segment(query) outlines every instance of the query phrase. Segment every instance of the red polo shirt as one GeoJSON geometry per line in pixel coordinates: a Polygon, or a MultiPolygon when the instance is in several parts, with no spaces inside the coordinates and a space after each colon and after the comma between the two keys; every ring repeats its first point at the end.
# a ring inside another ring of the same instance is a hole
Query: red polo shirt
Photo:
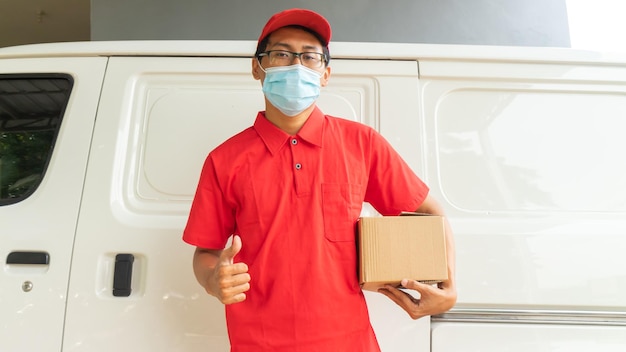
{"type": "Polygon", "coordinates": [[[428,193],[428,189],[387,142],[373,129],[357,122],[326,116],[316,108],[298,134],[290,136],[269,122],[263,112],[259,113],[253,126],[232,137],[210,153],[205,162],[183,239],[192,245],[213,249],[223,249],[230,234],[240,234],[243,246],[234,261],[248,263],[251,287],[244,302],[225,306],[232,351],[298,351],[302,352],[343,351],[367,352],[379,350],[369,319],[365,300],[357,280],[356,267],[355,224],[364,201],[369,202],[384,216],[417,209],[428,193]]]}

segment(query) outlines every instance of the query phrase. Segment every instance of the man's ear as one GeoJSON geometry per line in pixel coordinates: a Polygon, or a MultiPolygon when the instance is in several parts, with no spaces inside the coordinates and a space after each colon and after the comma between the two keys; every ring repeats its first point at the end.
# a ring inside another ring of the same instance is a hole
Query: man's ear
{"type": "Polygon", "coordinates": [[[253,58],[251,64],[252,62],[252,75],[255,80],[260,80],[261,78],[261,70],[260,65],[257,59],[258,58],[253,58]]]}
{"type": "Polygon", "coordinates": [[[331,68],[328,66],[327,66],[320,79],[320,83],[321,87],[325,87],[327,85],[330,78],[331,72],[331,68]]]}

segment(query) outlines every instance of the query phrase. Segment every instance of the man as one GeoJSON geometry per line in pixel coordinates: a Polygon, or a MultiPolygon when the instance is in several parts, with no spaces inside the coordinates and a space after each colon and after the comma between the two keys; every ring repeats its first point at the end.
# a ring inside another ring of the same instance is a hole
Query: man
{"type": "MultiPolygon", "coordinates": [[[[323,17],[309,10],[291,9],[276,14],[268,21],[259,38],[257,51],[252,61],[252,76],[261,82],[267,109],[258,113],[254,125],[229,139],[210,153],[206,159],[183,239],[196,247],[193,264],[196,277],[205,290],[226,305],[226,316],[232,351],[380,351],[369,321],[367,307],[356,276],[355,224],[364,201],[370,202],[382,215],[397,215],[402,211],[415,211],[443,215],[442,209],[428,194],[428,189],[384,139],[370,127],[351,121],[324,115],[315,105],[321,87],[326,86],[330,77],[328,45],[331,37],[331,27],[323,17]],[[232,234],[232,245],[223,250],[232,234]]],[[[447,241],[449,280],[436,287],[409,280],[402,280],[403,287],[419,291],[420,301],[393,287],[380,290],[414,318],[440,313],[450,309],[456,301],[454,278],[454,249],[451,230],[447,227],[447,241]]]]}

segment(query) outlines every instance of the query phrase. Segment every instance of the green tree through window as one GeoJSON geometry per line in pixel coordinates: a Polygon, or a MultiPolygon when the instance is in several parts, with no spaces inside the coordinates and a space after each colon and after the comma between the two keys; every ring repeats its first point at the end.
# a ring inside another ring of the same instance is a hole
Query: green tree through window
{"type": "Polygon", "coordinates": [[[63,75],[0,75],[0,205],[14,203],[24,199],[34,192],[43,178],[52,153],[61,122],[69,97],[72,85],[71,77],[63,75]]]}

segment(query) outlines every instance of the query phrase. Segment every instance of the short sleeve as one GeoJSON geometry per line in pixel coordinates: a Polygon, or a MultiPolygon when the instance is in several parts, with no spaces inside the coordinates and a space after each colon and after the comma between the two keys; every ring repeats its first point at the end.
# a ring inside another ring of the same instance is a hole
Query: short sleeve
{"type": "Polygon", "coordinates": [[[414,211],[422,204],[429,192],[429,188],[414,172],[383,136],[372,129],[370,141],[370,169],[365,201],[369,202],[375,209],[383,215],[398,215],[403,211],[414,211]]]}
{"type": "Polygon", "coordinates": [[[234,211],[230,205],[226,202],[222,189],[219,184],[217,172],[210,153],[203,166],[197,189],[192,204],[186,227],[183,234],[183,240],[188,243],[199,247],[211,249],[221,249],[225,246],[229,236],[234,232],[235,223],[234,216],[234,211]]]}

